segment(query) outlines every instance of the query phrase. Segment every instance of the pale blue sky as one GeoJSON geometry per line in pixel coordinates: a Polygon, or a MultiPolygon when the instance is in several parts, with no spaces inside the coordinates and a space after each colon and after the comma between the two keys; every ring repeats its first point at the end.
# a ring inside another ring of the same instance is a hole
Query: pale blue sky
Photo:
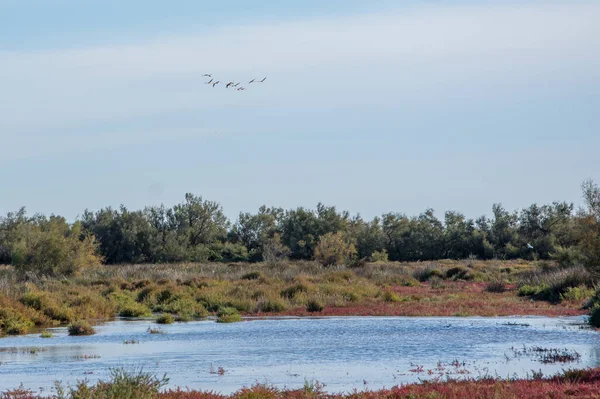
{"type": "Polygon", "coordinates": [[[445,210],[458,210],[472,217],[490,212],[492,203],[501,202],[510,209],[560,200],[580,203],[580,182],[590,177],[600,182],[600,1],[418,1],[310,0],[301,2],[247,1],[0,0],[0,76],[1,214],[24,205],[32,212],[58,213],[73,219],[84,210],[123,204],[131,208],[180,202],[187,191],[221,203],[232,220],[241,211],[254,211],[261,205],[314,207],[318,201],[370,217],[392,210],[414,215],[432,206],[440,217],[445,210]],[[225,81],[268,76],[267,82],[243,93],[205,86],[201,77],[206,71],[225,81]]]}

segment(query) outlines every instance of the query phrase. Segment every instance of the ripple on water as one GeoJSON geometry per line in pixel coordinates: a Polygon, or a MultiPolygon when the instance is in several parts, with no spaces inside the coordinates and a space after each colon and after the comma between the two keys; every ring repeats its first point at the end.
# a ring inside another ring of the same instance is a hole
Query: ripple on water
{"type": "Polygon", "coordinates": [[[509,376],[525,376],[533,370],[553,374],[566,367],[594,367],[600,365],[600,334],[582,327],[584,317],[555,318],[533,317],[507,318],[475,318],[333,317],[304,319],[289,318],[251,319],[243,323],[219,324],[209,320],[160,326],[167,334],[149,334],[146,329],[154,324],[150,321],[115,321],[98,326],[96,335],[83,337],[69,337],[64,328],[51,329],[55,337],[47,340],[35,335],[0,338],[0,390],[14,388],[21,383],[28,387],[50,389],[56,379],[69,384],[86,378],[92,382],[107,377],[110,368],[123,366],[130,368],[143,366],[145,370],[168,375],[172,385],[228,393],[255,382],[266,382],[282,387],[297,387],[312,379],[327,383],[326,390],[333,392],[365,388],[375,389],[418,380],[450,375],[454,377],[488,375],[509,376]],[[576,350],[581,356],[576,364],[544,364],[533,356],[511,356],[511,348],[534,347],[576,350]],[[219,366],[226,370],[222,376],[215,371],[219,366]],[[125,341],[137,342],[126,346],[125,341]]]}

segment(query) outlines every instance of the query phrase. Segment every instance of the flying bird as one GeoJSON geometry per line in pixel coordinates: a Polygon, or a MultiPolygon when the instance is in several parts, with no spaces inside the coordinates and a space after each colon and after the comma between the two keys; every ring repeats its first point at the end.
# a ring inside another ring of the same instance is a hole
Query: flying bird
{"type": "Polygon", "coordinates": [[[264,77],[263,79],[258,82],[263,83],[264,83],[267,78],[268,77],[264,77]]]}
{"type": "Polygon", "coordinates": [[[239,86],[241,82],[239,82],[235,84],[232,86],[235,87],[239,86]]]}
{"type": "Polygon", "coordinates": [[[241,91],[247,90],[243,87],[241,87],[236,90],[241,91]]]}
{"type": "Polygon", "coordinates": [[[214,87],[221,82],[219,81],[217,81],[213,83],[212,86],[214,87]]]}
{"type": "Polygon", "coordinates": [[[249,81],[249,84],[251,84],[257,80],[255,79],[251,79],[253,80],[249,81]]]}
{"type": "Polygon", "coordinates": [[[228,88],[235,85],[234,84],[233,82],[229,82],[228,84],[227,82],[226,88],[228,88]]]}
{"type": "Polygon", "coordinates": [[[204,74],[203,77],[212,77],[212,74],[204,74]]]}
{"type": "Polygon", "coordinates": [[[533,249],[534,247],[529,243],[527,243],[527,248],[529,249],[533,249]]]}
{"type": "Polygon", "coordinates": [[[210,81],[204,83],[206,84],[210,84],[214,81],[213,80],[211,77],[210,81]]]}

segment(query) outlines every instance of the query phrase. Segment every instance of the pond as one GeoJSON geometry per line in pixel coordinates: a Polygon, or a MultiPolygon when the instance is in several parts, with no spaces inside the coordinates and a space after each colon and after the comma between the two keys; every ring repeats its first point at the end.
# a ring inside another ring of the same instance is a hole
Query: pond
{"type": "Polygon", "coordinates": [[[119,320],[96,326],[97,335],[85,337],[68,337],[65,327],[52,329],[54,338],[42,339],[37,335],[0,338],[0,391],[17,387],[21,383],[27,388],[48,393],[57,379],[68,385],[85,378],[92,382],[108,377],[109,369],[122,366],[131,369],[142,367],[147,371],[169,375],[171,388],[177,386],[228,393],[257,382],[292,388],[301,387],[306,380],[326,383],[325,390],[331,392],[382,388],[426,379],[477,377],[485,375],[504,377],[532,375],[532,371],[554,374],[564,369],[600,366],[600,334],[584,326],[585,317],[547,318],[539,317],[471,318],[332,317],[328,318],[289,318],[247,319],[242,323],[222,324],[209,320],[161,326],[165,334],[149,334],[147,328],[159,326],[148,320],[129,321],[119,320]],[[553,353],[539,348],[559,350],[553,353]]]}

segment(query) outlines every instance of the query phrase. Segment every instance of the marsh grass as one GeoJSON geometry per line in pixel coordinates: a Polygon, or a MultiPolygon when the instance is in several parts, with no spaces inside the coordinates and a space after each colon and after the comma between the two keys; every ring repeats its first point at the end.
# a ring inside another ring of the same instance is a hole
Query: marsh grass
{"type": "MultiPolygon", "coordinates": [[[[506,294],[496,294],[496,298],[478,295],[484,288],[476,285],[500,280],[519,285],[521,295],[525,294],[525,286],[530,283],[541,298],[546,289],[542,278],[547,279],[546,274],[565,272],[547,265],[541,270],[534,263],[519,261],[479,261],[471,259],[463,261],[449,260],[407,263],[387,262],[366,263],[359,268],[336,266],[325,268],[315,262],[297,261],[290,262],[215,264],[189,263],[158,265],[115,265],[90,268],[77,277],[33,277],[27,282],[17,280],[11,267],[0,269],[0,285],[15,282],[0,298],[0,330],[6,334],[25,334],[34,326],[48,327],[73,323],[78,319],[107,319],[119,315],[123,317],[146,317],[158,312],[167,320],[188,321],[206,317],[224,308],[235,308],[239,314],[287,313],[294,314],[321,312],[333,315],[446,315],[470,309],[481,315],[496,314],[513,311],[519,314],[521,310],[506,308],[506,294]],[[495,302],[502,303],[502,309],[492,311],[495,302]]],[[[582,288],[577,290],[564,286],[557,298],[573,304],[588,293],[582,288]]],[[[514,295],[513,305],[527,303],[514,295]]],[[[540,307],[530,306],[527,311],[540,312],[540,307]]],[[[571,284],[582,279],[570,277],[571,284]]]]}

